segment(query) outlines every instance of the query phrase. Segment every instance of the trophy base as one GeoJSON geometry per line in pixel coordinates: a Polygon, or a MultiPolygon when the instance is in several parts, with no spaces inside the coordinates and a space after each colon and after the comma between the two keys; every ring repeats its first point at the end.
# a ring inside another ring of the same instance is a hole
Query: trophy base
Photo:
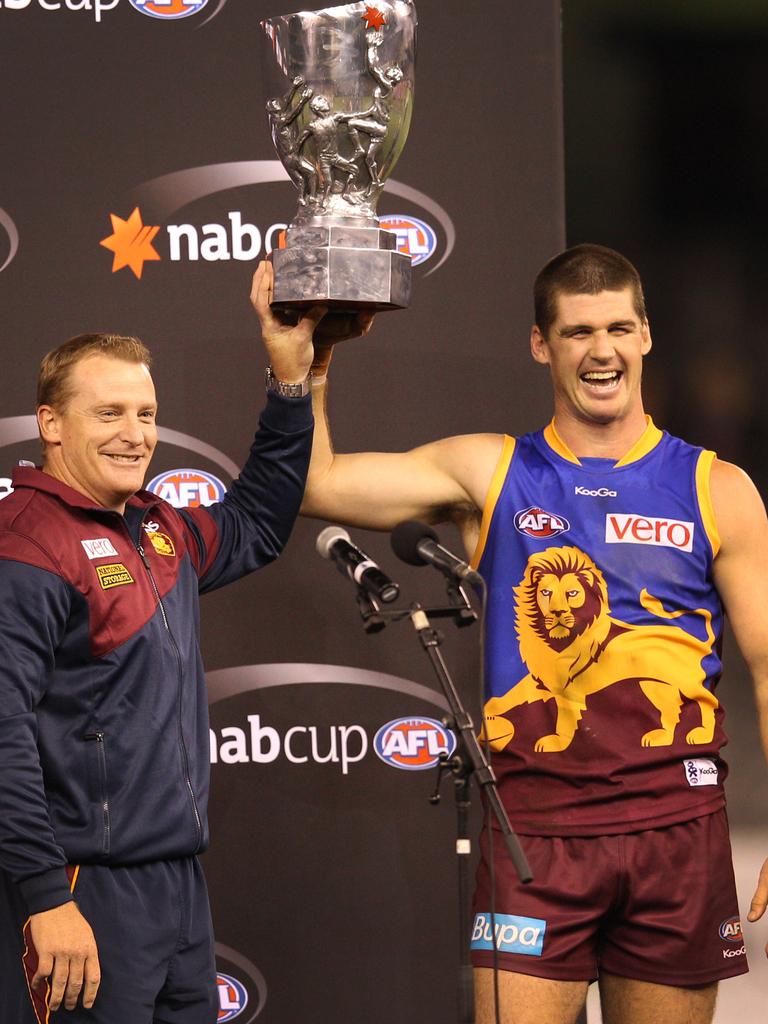
{"type": "Polygon", "coordinates": [[[326,305],[335,312],[354,312],[363,309],[379,311],[407,307],[410,301],[411,287],[411,257],[395,250],[396,238],[393,233],[376,227],[354,227],[339,224],[327,226],[309,225],[288,228],[286,248],[273,250],[274,282],[272,308],[281,311],[305,308],[315,305],[326,305]]]}

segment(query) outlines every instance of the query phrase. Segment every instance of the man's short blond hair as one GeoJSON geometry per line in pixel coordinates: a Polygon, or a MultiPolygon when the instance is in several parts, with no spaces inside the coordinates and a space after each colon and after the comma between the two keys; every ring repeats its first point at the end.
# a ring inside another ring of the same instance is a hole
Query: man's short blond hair
{"type": "Polygon", "coordinates": [[[71,371],[75,364],[88,356],[103,355],[108,357],[151,366],[151,355],[148,349],[138,338],[107,333],[78,334],[50,352],[42,359],[38,376],[37,393],[37,407],[47,405],[61,411],[72,397],[71,382],[71,371]]]}

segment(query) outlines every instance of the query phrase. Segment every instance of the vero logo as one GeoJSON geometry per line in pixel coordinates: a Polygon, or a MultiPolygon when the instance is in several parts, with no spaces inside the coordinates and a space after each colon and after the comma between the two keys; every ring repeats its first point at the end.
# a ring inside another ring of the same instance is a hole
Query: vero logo
{"type": "Polygon", "coordinates": [[[692,550],[695,523],[670,519],[646,517],[634,514],[624,514],[617,513],[606,515],[605,543],[627,543],[669,547],[688,552],[692,550]]]}

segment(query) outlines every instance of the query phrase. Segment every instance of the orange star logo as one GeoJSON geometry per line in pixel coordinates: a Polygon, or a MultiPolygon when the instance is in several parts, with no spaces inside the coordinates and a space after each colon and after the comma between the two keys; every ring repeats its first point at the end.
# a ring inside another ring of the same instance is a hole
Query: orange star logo
{"type": "Polygon", "coordinates": [[[362,18],[366,21],[366,28],[377,30],[382,27],[386,23],[383,12],[375,7],[367,6],[362,18]]]}
{"type": "Polygon", "coordinates": [[[110,214],[113,234],[100,241],[100,245],[115,253],[112,268],[113,273],[128,266],[139,280],[142,275],[144,261],[150,260],[161,260],[160,256],[151,243],[159,230],[159,226],[145,226],[142,221],[140,210],[136,207],[126,221],[114,214],[110,214]]]}

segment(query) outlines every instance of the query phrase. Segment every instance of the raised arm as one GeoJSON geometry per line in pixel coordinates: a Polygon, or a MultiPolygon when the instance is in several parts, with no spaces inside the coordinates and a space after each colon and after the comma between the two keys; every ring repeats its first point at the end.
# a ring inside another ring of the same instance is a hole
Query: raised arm
{"type": "MultiPolygon", "coordinates": [[[[333,450],[326,408],[327,381],[323,380],[330,360],[331,350],[320,323],[315,333],[315,359],[312,372],[318,375],[312,385],[315,427],[311,462],[302,510],[303,515],[333,520],[348,525],[387,531],[404,519],[417,518],[432,522],[451,520],[460,525],[466,546],[472,549],[477,538],[482,507],[504,442],[500,435],[471,435],[444,439],[403,453],[363,453],[338,455],[333,450]]],[[[301,321],[295,329],[282,325],[269,310],[272,284],[272,266],[262,264],[255,277],[252,298],[266,337],[277,331],[296,332],[296,345],[305,343],[301,321]]],[[[359,317],[344,338],[367,332],[371,317],[359,317]]]]}
{"type": "MultiPolygon", "coordinates": [[[[754,485],[747,475],[736,466],[716,460],[712,468],[711,490],[716,522],[722,545],[714,563],[714,581],[724,605],[737,642],[751,674],[754,688],[762,747],[768,761],[768,623],[763,610],[768,599],[768,521],[763,503],[754,485]]],[[[768,859],[765,860],[748,916],[749,921],[755,921],[762,917],[768,905],[768,859]]]]}

